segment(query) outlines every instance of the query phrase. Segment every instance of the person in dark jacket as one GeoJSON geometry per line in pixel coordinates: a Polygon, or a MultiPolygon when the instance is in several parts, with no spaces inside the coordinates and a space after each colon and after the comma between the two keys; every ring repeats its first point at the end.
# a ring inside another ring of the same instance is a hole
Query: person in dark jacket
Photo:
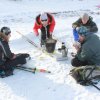
{"type": "Polygon", "coordinates": [[[93,22],[93,18],[86,13],[84,13],[81,18],[80,18],[75,22],[72,24],[73,32],[74,40],[77,41],[79,40],[79,36],[77,32],[77,27],[84,26],[87,28],[89,33],[94,33],[98,32],[98,28],[95,22],[93,22]]]}
{"type": "Polygon", "coordinates": [[[91,34],[89,33],[87,28],[83,26],[82,26],[77,30],[79,35],[79,40],[82,45],[81,46],[81,47],[76,46],[75,49],[77,50],[77,54],[75,56],[72,60],[71,62],[72,66],[76,67],[88,65],[100,65],[100,45],[99,47],[100,43],[100,37],[99,37],[95,34],[91,34]]]}
{"type": "Polygon", "coordinates": [[[11,31],[9,27],[2,27],[0,31],[0,77],[4,77],[9,76],[13,74],[13,68],[17,66],[17,65],[21,65],[26,63],[26,58],[30,57],[29,56],[29,54],[25,53],[15,54],[11,52],[9,45],[9,40],[11,36],[11,31]]]}
{"type": "Polygon", "coordinates": [[[40,35],[39,34],[38,29],[42,30],[41,31],[41,46],[45,44],[45,40],[48,38],[51,38],[52,36],[53,31],[55,26],[55,20],[53,16],[49,13],[43,12],[45,13],[39,14],[36,18],[36,20],[34,25],[33,30],[36,36],[40,35]]]}

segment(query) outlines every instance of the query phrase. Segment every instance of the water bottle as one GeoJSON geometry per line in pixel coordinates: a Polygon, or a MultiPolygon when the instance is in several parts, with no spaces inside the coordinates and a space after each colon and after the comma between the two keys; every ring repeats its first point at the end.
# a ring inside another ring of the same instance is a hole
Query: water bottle
{"type": "Polygon", "coordinates": [[[68,49],[66,47],[64,42],[62,42],[61,53],[62,53],[62,57],[67,57],[68,49]]]}

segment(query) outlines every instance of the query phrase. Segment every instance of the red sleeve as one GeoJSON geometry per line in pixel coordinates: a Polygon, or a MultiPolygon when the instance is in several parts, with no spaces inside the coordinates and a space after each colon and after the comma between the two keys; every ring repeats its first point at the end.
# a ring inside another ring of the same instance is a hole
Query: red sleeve
{"type": "Polygon", "coordinates": [[[39,28],[40,30],[40,26],[35,22],[33,29],[34,32],[37,37],[39,35],[38,30],[39,28]]]}
{"type": "Polygon", "coordinates": [[[55,20],[53,16],[52,17],[52,23],[51,21],[49,32],[52,33],[54,29],[55,25],[55,20]]]}

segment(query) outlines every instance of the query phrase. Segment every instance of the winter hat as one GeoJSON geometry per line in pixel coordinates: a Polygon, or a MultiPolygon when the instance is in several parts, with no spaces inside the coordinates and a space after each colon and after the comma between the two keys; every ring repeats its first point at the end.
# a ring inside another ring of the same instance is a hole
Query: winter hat
{"type": "Polygon", "coordinates": [[[84,26],[82,26],[78,28],[77,31],[79,35],[86,36],[88,32],[88,29],[84,26]]]}
{"type": "Polygon", "coordinates": [[[9,27],[2,27],[0,31],[1,32],[6,35],[8,35],[12,32],[11,31],[9,27]]]}
{"type": "Polygon", "coordinates": [[[47,20],[48,19],[47,14],[48,13],[43,13],[40,15],[40,19],[43,20],[47,20]]]}

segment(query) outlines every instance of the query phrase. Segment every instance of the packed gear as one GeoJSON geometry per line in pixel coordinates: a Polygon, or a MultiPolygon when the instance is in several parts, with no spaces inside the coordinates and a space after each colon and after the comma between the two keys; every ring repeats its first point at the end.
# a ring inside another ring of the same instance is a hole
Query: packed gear
{"type": "Polygon", "coordinates": [[[83,66],[74,68],[70,71],[70,75],[76,80],[76,82],[82,85],[87,86],[91,85],[95,87],[99,90],[100,90],[100,88],[99,88],[96,86],[94,85],[97,84],[100,80],[100,66],[92,65],[90,66],[83,66]]]}

